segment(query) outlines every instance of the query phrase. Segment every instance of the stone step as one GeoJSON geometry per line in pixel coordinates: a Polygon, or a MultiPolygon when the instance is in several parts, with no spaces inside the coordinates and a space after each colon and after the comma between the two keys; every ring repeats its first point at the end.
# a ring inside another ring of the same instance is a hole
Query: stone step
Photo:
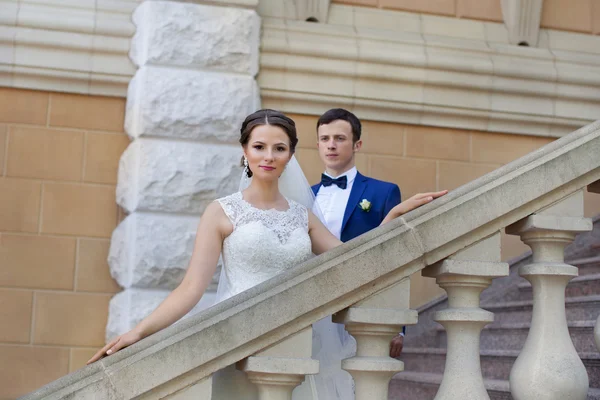
{"type": "MultiPolygon", "coordinates": [[[[394,376],[390,382],[388,400],[430,400],[434,398],[437,392],[442,379],[442,374],[406,371],[394,376]]],[[[483,380],[491,400],[512,400],[510,393],[508,381],[483,380]]]]}
{"type": "MultiPolygon", "coordinates": [[[[481,305],[482,308],[494,313],[495,323],[504,322],[509,322],[513,323],[522,322],[530,322],[532,313],[533,300],[523,300],[500,302],[493,304],[481,305]]],[[[566,314],[568,321],[591,321],[596,319],[600,314],[600,295],[589,295],[591,296],[569,297],[565,299],[566,314]]]]}
{"type": "MultiPolygon", "coordinates": [[[[481,331],[480,346],[481,349],[496,349],[515,350],[520,351],[525,343],[530,327],[530,323],[503,323],[494,323],[487,326],[481,331]]],[[[576,350],[581,353],[592,352],[597,352],[593,333],[595,321],[572,321],[568,323],[570,335],[576,350]]],[[[436,347],[441,348],[445,348],[447,344],[447,340],[446,333],[443,327],[439,326],[436,329],[438,338],[436,347]]]]}
{"type": "MultiPolygon", "coordinates": [[[[532,294],[529,282],[523,278],[519,278],[516,287],[512,286],[514,289],[508,291],[502,296],[503,301],[509,301],[532,300],[532,294]],[[525,287],[529,288],[526,290],[521,290],[526,288],[525,287]]],[[[566,262],[579,268],[579,277],[590,275],[600,275],[600,256],[597,257],[578,259],[566,261],[566,262]]],[[[571,281],[567,288],[567,296],[572,295],[576,295],[576,289],[570,289],[569,286],[572,285],[571,281]]],[[[596,289],[596,294],[600,294],[596,289]]]]}
{"type": "MultiPolygon", "coordinates": [[[[568,297],[577,297],[595,295],[600,295],[600,273],[595,273],[591,274],[581,275],[572,279],[566,287],[565,295],[568,297]]],[[[518,289],[523,295],[523,299],[532,299],[532,285],[527,281],[525,280],[517,285],[518,289]]]]}
{"type": "MultiPolygon", "coordinates": [[[[389,400],[430,400],[434,398],[442,379],[442,374],[405,371],[394,376],[389,385],[389,400]]],[[[507,380],[497,380],[485,379],[484,383],[491,400],[512,400],[509,383],[507,380]]],[[[600,389],[589,388],[587,400],[600,400],[600,389]]]]}
{"type": "Polygon", "coordinates": [[[579,275],[595,274],[600,273],[600,255],[595,257],[585,258],[569,260],[566,261],[568,264],[576,266],[579,268],[579,275]]]}
{"type": "MultiPolygon", "coordinates": [[[[405,371],[443,374],[446,356],[446,348],[404,348],[402,354],[401,359],[405,365],[405,371]]],[[[481,369],[484,378],[495,380],[508,380],[511,369],[520,352],[516,350],[481,350],[480,355],[481,369]]],[[[586,367],[590,383],[590,387],[600,388],[600,353],[596,352],[587,352],[578,354],[586,367]]]]}

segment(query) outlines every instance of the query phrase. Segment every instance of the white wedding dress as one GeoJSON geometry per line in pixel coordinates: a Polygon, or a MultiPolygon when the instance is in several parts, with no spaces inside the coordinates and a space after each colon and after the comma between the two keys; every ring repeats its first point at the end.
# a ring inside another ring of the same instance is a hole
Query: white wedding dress
{"type": "MultiPolygon", "coordinates": [[[[216,301],[227,299],[303,262],[312,257],[311,242],[308,232],[308,212],[306,207],[288,198],[289,209],[282,211],[273,209],[265,210],[256,208],[244,200],[241,191],[231,195],[217,200],[233,225],[233,231],[223,242],[223,266],[216,301]]],[[[355,341],[340,325],[331,323],[331,316],[313,324],[313,358],[320,360],[320,373],[314,376],[308,376],[304,383],[294,390],[293,400],[354,400],[352,377],[340,368],[341,359],[351,356],[355,349],[355,341]]],[[[216,373],[213,379],[213,399],[223,400],[228,399],[256,399],[256,388],[246,377],[244,373],[236,370],[233,365],[216,373]]]]}

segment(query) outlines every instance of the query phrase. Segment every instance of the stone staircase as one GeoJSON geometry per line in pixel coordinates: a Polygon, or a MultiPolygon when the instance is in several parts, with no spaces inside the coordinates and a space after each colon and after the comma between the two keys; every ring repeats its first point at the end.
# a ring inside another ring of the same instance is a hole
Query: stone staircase
{"type": "MultiPolygon", "coordinates": [[[[491,399],[512,399],[508,380],[511,369],[525,342],[530,326],[533,305],[531,284],[518,275],[518,267],[531,263],[531,255],[527,254],[511,263],[511,272],[509,276],[495,280],[493,286],[482,294],[482,308],[494,313],[494,322],[483,329],[481,336],[481,367],[486,387],[491,399]]],[[[600,215],[595,219],[593,231],[579,236],[573,244],[566,249],[565,256],[568,263],[579,268],[579,276],[571,280],[566,290],[566,311],[569,331],[574,344],[587,370],[590,383],[588,399],[600,399],[600,354],[595,346],[593,332],[596,319],[600,313],[600,215]]],[[[434,399],[444,372],[446,352],[446,333],[443,327],[431,320],[434,312],[447,307],[447,301],[443,299],[421,309],[419,315],[419,325],[426,324],[421,330],[412,327],[407,338],[401,359],[405,364],[405,372],[395,375],[390,384],[389,399],[398,400],[434,399]]]]}

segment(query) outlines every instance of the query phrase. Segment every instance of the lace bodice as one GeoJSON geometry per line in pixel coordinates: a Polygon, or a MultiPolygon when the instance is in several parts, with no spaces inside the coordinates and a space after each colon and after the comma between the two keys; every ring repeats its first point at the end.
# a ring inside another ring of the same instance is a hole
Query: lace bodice
{"type": "Polygon", "coordinates": [[[310,258],[311,254],[311,242],[308,232],[308,212],[305,207],[288,199],[289,206],[288,210],[282,211],[273,209],[263,210],[254,207],[243,199],[241,191],[234,194],[217,200],[233,225],[233,232],[224,240],[222,253],[223,259],[223,271],[219,285],[217,301],[221,301],[250,288],[310,258]]]}

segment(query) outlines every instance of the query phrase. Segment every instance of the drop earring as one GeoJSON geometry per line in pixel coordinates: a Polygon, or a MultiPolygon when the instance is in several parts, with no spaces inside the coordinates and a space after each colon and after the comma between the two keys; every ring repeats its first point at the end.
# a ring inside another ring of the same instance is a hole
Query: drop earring
{"type": "Polygon", "coordinates": [[[249,165],[248,161],[246,157],[245,156],[243,162],[244,168],[244,172],[247,177],[250,178],[252,177],[252,174],[249,169],[249,165]]]}

